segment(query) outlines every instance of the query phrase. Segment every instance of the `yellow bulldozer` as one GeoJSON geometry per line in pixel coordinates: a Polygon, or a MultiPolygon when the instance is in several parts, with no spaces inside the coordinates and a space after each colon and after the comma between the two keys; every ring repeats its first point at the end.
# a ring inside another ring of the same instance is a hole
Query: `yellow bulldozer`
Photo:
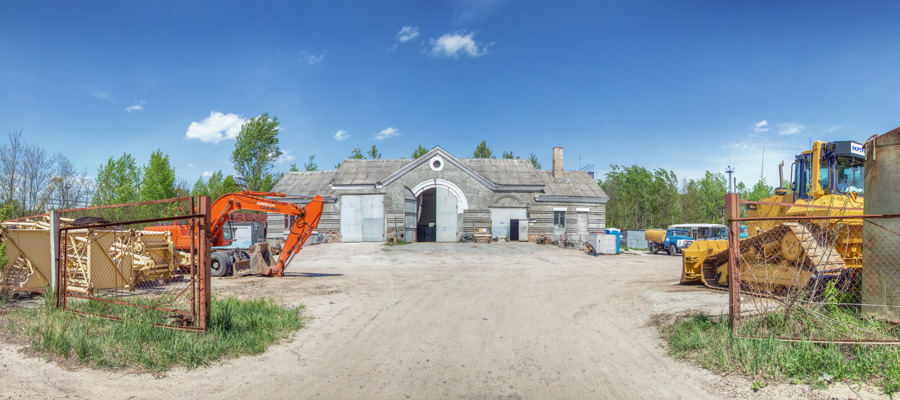
{"type": "MultiPolygon", "coordinates": [[[[861,267],[863,230],[862,219],[791,219],[806,216],[844,216],[863,215],[863,199],[865,150],[861,144],[850,141],[821,142],[815,141],[811,149],[796,156],[791,170],[790,189],[777,187],[774,196],[763,199],[755,204],[746,204],[747,218],[784,217],[784,220],[748,221],[748,238],[740,240],[741,278],[742,285],[759,292],[771,292],[784,289],[806,289],[814,283],[832,281],[847,286],[857,281],[861,267]]],[[[694,241],[691,246],[683,251],[682,284],[700,283],[713,289],[728,286],[728,261],[727,240],[694,241]]],[[[780,183],[783,182],[783,161],[779,167],[780,183]]]]}

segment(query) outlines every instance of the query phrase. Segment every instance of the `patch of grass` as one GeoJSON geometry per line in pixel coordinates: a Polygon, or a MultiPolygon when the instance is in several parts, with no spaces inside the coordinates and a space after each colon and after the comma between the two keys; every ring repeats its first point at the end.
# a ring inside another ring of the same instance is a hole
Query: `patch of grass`
{"type": "MultiPolygon", "coordinates": [[[[208,365],[217,360],[244,355],[260,354],[270,345],[298,330],[305,324],[305,318],[299,314],[302,307],[284,308],[265,298],[245,301],[226,297],[213,299],[209,330],[205,333],[190,332],[158,327],[140,323],[138,319],[120,322],[93,316],[83,316],[49,307],[16,310],[4,316],[5,326],[14,336],[21,337],[34,350],[63,359],[103,368],[131,368],[153,372],[162,372],[177,366],[192,368],[208,365]]],[[[97,312],[117,306],[102,302],[90,301],[78,305],[84,311],[97,312]]],[[[132,311],[136,307],[126,307],[132,311]]]]}
{"type": "MultiPolygon", "coordinates": [[[[757,319],[752,319],[742,324],[738,333],[741,337],[751,332],[757,337],[764,331],[770,338],[752,339],[733,337],[726,319],[711,319],[703,314],[682,319],[661,329],[661,335],[668,344],[668,353],[675,358],[689,360],[703,367],[718,373],[741,373],[757,380],[756,389],[763,387],[766,380],[808,383],[814,386],[822,386],[832,382],[863,382],[877,386],[890,395],[900,391],[900,349],[894,346],[872,345],[820,344],[805,342],[785,342],[772,338],[776,331],[782,334],[796,332],[797,326],[777,326],[786,322],[782,313],[771,313],[757,319]]],[[[871,328],[884,322],[857,318],[850,311],[831,315],[850,323],[849,318],[856,318],[852,323],[871,328]]]]}

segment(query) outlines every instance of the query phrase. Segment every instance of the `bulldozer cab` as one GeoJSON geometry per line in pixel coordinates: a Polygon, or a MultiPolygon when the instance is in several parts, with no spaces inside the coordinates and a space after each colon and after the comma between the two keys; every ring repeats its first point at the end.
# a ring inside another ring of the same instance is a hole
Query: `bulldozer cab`
{"type": "Polygon", "coordinates": [[[794,200],[817,198],[826,194],[855,194],[859,196],[863,196],[865,150],[861,144],[850,141],[839,141],[827,143],[816,140],[811,150],[804,152],[797,156],[792,166],[791,179],[791,188],[794,193],[794,200]]]}

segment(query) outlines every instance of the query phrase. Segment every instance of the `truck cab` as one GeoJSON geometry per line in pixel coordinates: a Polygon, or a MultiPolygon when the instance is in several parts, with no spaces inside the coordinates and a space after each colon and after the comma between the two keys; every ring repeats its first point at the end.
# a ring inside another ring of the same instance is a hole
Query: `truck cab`
{"type": "Polygon", "coordinates": [[[664,238],[652,238],[648,237],[648,241],[649,251],[653,254],[657,254],[658,251],[665,251],[670,255],[676,255],[681,254],[682,250],[690,246],[694,239],[691,235],[690,231],[682,229],[667,229],[664,238]]]}

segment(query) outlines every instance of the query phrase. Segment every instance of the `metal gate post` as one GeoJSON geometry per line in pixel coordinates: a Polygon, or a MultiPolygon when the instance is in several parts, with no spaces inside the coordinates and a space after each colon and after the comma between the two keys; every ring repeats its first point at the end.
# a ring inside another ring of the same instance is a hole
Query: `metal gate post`
{"type": "Polygon", "coordinates": [[[735,193],[730,193],[725,195],[725,215],[728,222],[728,251],[729,273],[728,277],[729,285],[729,321],[733,334],[736,330],[739,322],[741,307],[740,267],[739,236],[740,232],[739,221],[734,220],[739,218],[739,195],[735,193]]]}
{"type": "MultiPolygon", "coordinates": [[[[49,230],[50,238],[51,280],[50,284],[52,293],[56,293],[56,298],[55,304],[58,309],[60,305],[59,296],[60,292],[59,281],[59,270],[60,256],[59,258],[60,244],[59,215],[58,210],[50,210],[50,226],[49,230]]],[[[44,296],[48,295],[46,292],[44,296]]]]}
{"type": "Polygon", "coordinates": [[[208,327],[211,311],[211,279],[210,268],[211,246],[211,237],[210,226],[211,222],[210,213],[211,211],[210,196],[201,196],[199,199],[199,205],[198,210],[201,217],[199,229],[198,260],[199,302],[199,327],[205,331],[208,327]]]}

